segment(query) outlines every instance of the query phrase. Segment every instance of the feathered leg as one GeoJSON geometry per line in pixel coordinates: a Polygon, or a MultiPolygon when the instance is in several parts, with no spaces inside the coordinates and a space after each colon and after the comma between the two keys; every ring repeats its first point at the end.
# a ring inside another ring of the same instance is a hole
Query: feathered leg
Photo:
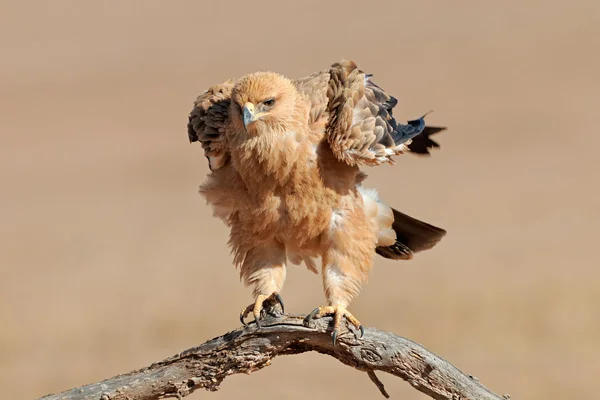
{"type": "Polygon", "coordinates": [[[305,322],[307,326],[312,318],[319,318],[329,314],[334,314],[333,339],[334,345],[339,334],[343,317],[361,331],[361,335],[364,330],[361,324],[347,309],[352,299],[359,294],[362,284],[366,281],[368,272],[372,268],[374,250],[376,243],[376,233],[372,225],[365,217],[362,208],[356,207],[352,212],[334,213],[324,247],[322,276],[324,289],[328,304],[317,308],[306,317],[305,322]]]}
{"type": "Polygon", "coordinates": [[[284,306],[280,294],[282,288],[286,277],[286,256],[285,247],[279,243],[272,243],[260,247],[254,248],[247,252],[244,260],[240,268],[240,274],[246,286],[252,286],[255,302],[244,308],[240,314],[240,320],[244,324],[244,318],[252,312],[255,321],[258,327],[260,327],[260,322],[261,312],[267,308],[272,309],[276,302],[280,304],[282,313],[284,312],[284,306]]]}

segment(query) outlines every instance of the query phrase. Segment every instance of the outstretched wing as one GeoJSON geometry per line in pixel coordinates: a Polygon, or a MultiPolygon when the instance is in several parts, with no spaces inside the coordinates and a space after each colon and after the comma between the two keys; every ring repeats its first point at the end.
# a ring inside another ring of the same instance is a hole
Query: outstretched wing
{"type": "Polygon", "coordinates": [[[429,154],[429,149],[439,145],[428,138],[430,134],[436,133],[446,128],[426,127],[424,117],[401,124],[394,119],[392,112],[397,103],[396,99],[370,80],[371,76],[358,69],[355,63],[350,61],[343,61],[332,65],[329,70],[295,81],[296,86],[300,92],[306,94],[311,106],[309,121],[314,130],[322,130],[336,158],[352,166],[360,164],[369,165],[377,165],[388,162],[393,163],[392,156],[410,151],[420,154],[429,154]],[[415,139],[424,133],[429,133],[425,138],[415,139]]]}
{"type": "Polygon", "coordinates": [[[201,143],[209,163],[209,168],[213,171],[220,168],[229,161],[229,155],[226,132],[228,121],[228,111],[230,103],[230,95],[234,84],[231,79],[221,84],[217,85],[210,88],[198,97],[194,103],[194,107],[189,116],[188,126],[188,134],[190,142],[198,141],[201,143]]]}

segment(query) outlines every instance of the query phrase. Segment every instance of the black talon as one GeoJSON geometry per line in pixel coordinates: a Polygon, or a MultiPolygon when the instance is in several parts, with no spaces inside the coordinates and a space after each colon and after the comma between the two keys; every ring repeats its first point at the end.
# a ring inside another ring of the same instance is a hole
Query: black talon
{"type": "Polygon", "coordinates": [[[315,308],[310,314],[307,315],[303,321],[303,325],[309,328],[310,322],[319,311],[319,307],[315,308]]]}
{"type": "Polygon", "coordinates": [[[241,313],[240,314],[240,322],[244,325],[242,326],[247,326],[246,322],[244,320],[244,312],[243,312],[241,313]]]}
{"type": "Polygon", "coordinates": [[[358,338],[362,338],[364,335],[364,326],[360,325],[359,328],[359,329],[361,333],[360,337],[358,338]]]}
{"type": "Polygon", "coordinates": [[[277,293],[273,296],[275,296],[275,298],[279,303],[281,307],[282,313],[283,316],[285,313],[284,308],[284,304],[281,296],[279,296],[281,295],[277,293]]]}
{"type": "Polygon", "coordinates": [[[336,344],[336,340],[338,335],[338,331],[336,328],[333,332],[332,336],[333,340],[333,345],[335,346],[336,344]]]}
{"type": "Polygon", "coordinates": [[[260,328],[261,327],[260,322],[260,318],[259,316],[255,316],[255,322],[257,326],[257,328],[260,328]]]}

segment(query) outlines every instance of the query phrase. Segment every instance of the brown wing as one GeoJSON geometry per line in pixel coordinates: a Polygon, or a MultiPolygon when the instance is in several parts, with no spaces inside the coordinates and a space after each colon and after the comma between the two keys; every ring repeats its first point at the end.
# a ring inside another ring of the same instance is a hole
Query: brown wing
{"type": "MultiPolygon", "coordinates": [[[[336,158],[352,166],[357,164],[376,165],[387,162],[393,163],[391,156],[412,150],[410,146],[411,140],[428,129],[425,125],[424,117],[400,125],[392,116],[392,110],[397,103],[396,99],[370,80],[371,76],[358,69],[355,63],[348,61],[333,64],[328,71],[315,74],[303,79],[295,81],[299,91],[306,94],[311,104],[310,124],[314,126],[323,125],[325,135],[336,158]]],[[[414,152],[421,153],[437,144],[419,140],[414,152]]]]}
{"type": "Polygon", "coordinates": [[[310,107],[309,118],[308,124],[313,132],[321,136],[324,134],[326,125],[329,118],[329,110],[328,106],[329,102],[327,87],[330,79],[330,75],[329,71],[321,71],[304,78],[298,79],[293,81],[299,93],[303,94],[310,107]]]}
{"type": "Polygon", "coordinates": [[[204,149],[205,155],[209,162],[209,169],[214,170],[219,169],[229,161],[229,154],[227,144],[227,139],[225,131],[228,123],[228,111],[230,103],[230,96],[233,85],[233,81],[229,80],[221,84],[217,85],[210,88],[198,97],[194,103],[194,107],[189,116],[188,126],[188,135],[190,142],[200,141],[204,149]]]}

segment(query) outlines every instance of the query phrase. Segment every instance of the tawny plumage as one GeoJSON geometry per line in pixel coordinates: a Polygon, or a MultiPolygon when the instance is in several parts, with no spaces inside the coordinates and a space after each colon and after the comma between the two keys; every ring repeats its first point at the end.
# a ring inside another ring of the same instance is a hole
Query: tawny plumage
{"type": "Polygon", "coordinates": [[[375,253],[391,259],[411,259],[414,253],[431,248],[445,235],[445,231],[405,215],[385,204],[375,190],[362,187],[366,176],[358,167],[393,163],[392,156],[405,153],[428,154],[430,149],[438,146],[430,137],[446,128],[425,126],[424,117],[400,125],[391,115],[397,101],[378,86],[352,62],[344,61],[332,65],[329,69],[298,80],[290,80],[276,73],[264,72],[249,74],[236,82],[228,81],[210,88],[198,98],[189,118],[188,133],[190,141],[201,141],[211,172],[199,190],[214,209],[214,214],[225,222],[230,229],[230,245],[243,282],[254,289],[255,302],[242,311],[242,318],[252,312],[258,325],[263,308],[277,301],[283,306],[280,295],[286,276],[286,263],[305,264],[312,272],[318,272],[315,260],[322,258],[321,272],[327,305],[315,309],[308,319],[334,313],[334,342],[344,315],[354,326],[361,327],[359,321],[346,310],[352,299],[357,296],[371,269],[375,253]]]}

